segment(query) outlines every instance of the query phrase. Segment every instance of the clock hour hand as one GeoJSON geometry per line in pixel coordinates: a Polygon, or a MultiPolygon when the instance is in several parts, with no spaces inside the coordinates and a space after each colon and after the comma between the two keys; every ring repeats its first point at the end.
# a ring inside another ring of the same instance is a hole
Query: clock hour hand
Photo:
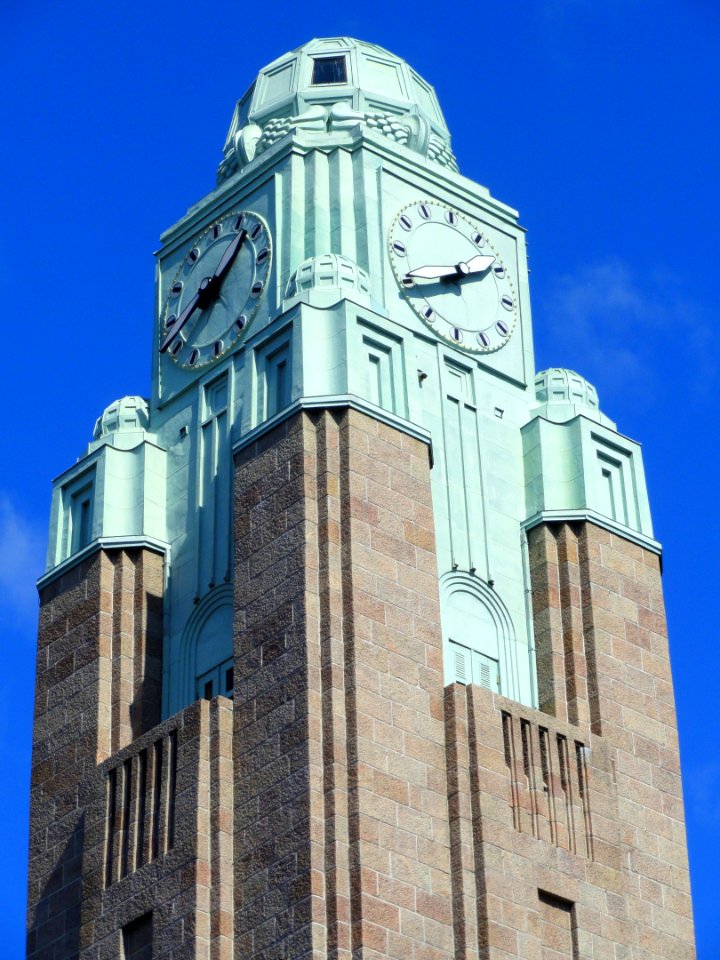
{"type": "Polygon", "coordinates": [[[167,333],[160,347],[160,353],[166,352],[171,343],[187,322],[196,309],[198,308],[201,297],[200,291],[198,291],[168,329],[167,333]]]}
{"type": "Polygon", "coordinates": [[[476,255],[469,260],[465,265],[468,269],[468,273],[472,274],[484,272],[486,270],[494,263],[496,259],[494,256],[484,255],[476,255]]]}

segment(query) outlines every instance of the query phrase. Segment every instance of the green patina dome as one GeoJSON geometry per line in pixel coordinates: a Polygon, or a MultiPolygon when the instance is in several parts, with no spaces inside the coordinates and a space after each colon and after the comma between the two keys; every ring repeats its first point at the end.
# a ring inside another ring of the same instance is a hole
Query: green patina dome
{"type": "Polygon", "coordinates": [[[570,404],[587,407],[593,410],[599,410],[599,400],[596,388],[580,375],[574,371],[562,368],[550,368],[538,373],[535,378],[535,391],[538,401],[547,404],[570,404]]]}
{"type": "Polygon", "coordinates": [[[455,171],[457,166],[450,148],[450,136],[433,88],[402,59],[376,45],[345,37],[312,40],[277,59],[260,71],[255,81],[237,104],[224,149],[224,158],[218,174],[220,180],[227,178],[294,130],[338,132],[358,124],[455,171]]]}
{"type": "Polygon", "coordinates": [[[309,258],[300,265],[290,279],[287,290],[287,297],[295,296],[309,289],[331,287],[352,290],[368,295],[370,291],[370,280],[368,274],[353,261],[347,257],[336,254],[326,254],[321,256],[309,258]]]}
{"type": "Polygon", "coordinates": [[[149,421],[149,412],[148,403],[144,398],[137,396],[127,396],[110,404],[96,421],[93,433],[93,439],[98,440],[112,433],[135,431],[148,429],[149,421]]]}

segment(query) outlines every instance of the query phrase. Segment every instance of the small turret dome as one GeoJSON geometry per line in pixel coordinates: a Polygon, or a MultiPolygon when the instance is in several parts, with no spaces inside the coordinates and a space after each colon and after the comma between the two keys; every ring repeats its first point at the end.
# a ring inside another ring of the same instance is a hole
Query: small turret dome
{"type": "Polygon", "coordinates": [[[107,435],[119,432],[125,432],[141,430],[147,430],[149,425],[149,412],[148,403],[144,398],[137,396],[127,396],[110,404],[96,421],[93,433],[94,440],[98,440],[107,435]]]}
{"type": "Polygon", "coordinates": [[[550,368],[537,374],[535,378],[535,391],[537,399],[542,403],[550,404],[557,403],[584,406],[594,410],[599,410],[599,400],[596,388],[580,375],[574,371],[561,368],[550,368]]]}
{"type": "Polygon", "coordinates": [[[292,297],[312,288],[341,288],[369,295],[370,289],[370,281],[367,272],[346,256],[335,254],[327,254],[307,259],[299,266],[290,279],[287,290],[287,296],[292,297]]]}
{"type": "Polygon", "coordinates": [[[554,422],[563,423],[581,415],[615,429],[615,424],[600,411],[597,389],[577,372],[562,368],[550,368],[536,374],[534,385],[538,404],[533,415],[544,417],[554,422]]]}

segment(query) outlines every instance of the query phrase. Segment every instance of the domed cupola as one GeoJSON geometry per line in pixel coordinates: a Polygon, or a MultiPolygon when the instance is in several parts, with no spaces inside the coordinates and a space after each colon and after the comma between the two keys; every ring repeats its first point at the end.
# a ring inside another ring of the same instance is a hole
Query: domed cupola
{"type": "Polygon", "coordinates": [[[345,37],[313,40],[279,58],[260,71],[256,80],[237,104],[224,149],[224,158],[218,170],[218,180],[223,181],[292,132],[301,130],[331,134],[346,131],[359,125],[450,169],[458,170],[450,145],[450,136],[432,86],[424,80],[402,59],[376,45],[345,37]]]}
{"type": "Polygon", "coordinates": [[[565,422],[581,414],[592,419],[610,426],[615,426],[600,410],[597,390],[591,383],[575,371],[562,368],[551,368],[537,373],[534,381],[536,397],[541,407],[537,412],[553,422],[565,422]]]}
{"type": "Polygon", "coordinates": [[[149,414],[148,403],[144,398],[137,396],[127,396],[115,401],[108,406],[97,420],[93,432],[93,440],[99,440],[111,434],[123,432],[133,432],[149,429],[149,414]]]}

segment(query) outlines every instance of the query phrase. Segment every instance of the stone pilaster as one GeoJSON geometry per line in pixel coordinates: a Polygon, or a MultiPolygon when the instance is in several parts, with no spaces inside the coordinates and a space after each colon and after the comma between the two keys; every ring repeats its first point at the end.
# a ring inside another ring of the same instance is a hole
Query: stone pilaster
{"type": "Polygon", "coordinates": [[[244,450],[236,458],[236,922],[236,947],[244,957],[407,957],[440,960],[453,952],[450,888],[450,860],[442,696],[442,664],[428,454],[424,444],[355,411],[301,413],[244,450]]]}
{"type": "Polygon", "coordinates": [[[32,775],[28,920],[28,956],[77,957],[80,943],[80,910],[86,823],[81,797],[83,786],[92,778],[97,764],[108,757],[115,743],[131,741],[133,734],[158,722],[161,644],[162,557],[147,550],[95,552],[41,590],[32,775]]]}

